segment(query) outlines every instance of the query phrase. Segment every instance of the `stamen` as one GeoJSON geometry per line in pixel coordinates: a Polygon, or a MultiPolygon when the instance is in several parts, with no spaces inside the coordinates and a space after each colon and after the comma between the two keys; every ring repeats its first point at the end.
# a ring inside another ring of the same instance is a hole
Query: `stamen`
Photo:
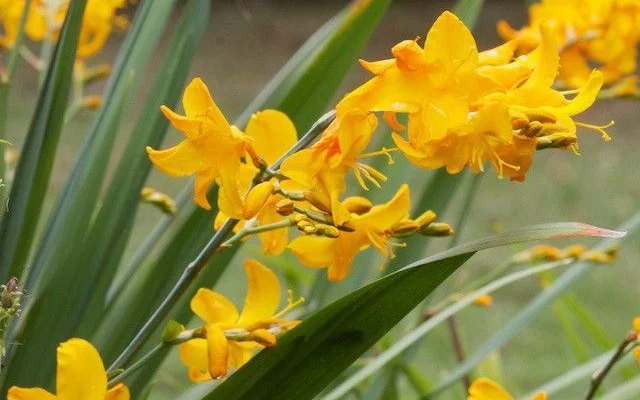
{"type": "Polygon", "coordinates": [[[577,126],[595,130],[599,132],[600,132],[601,136],[604,141],[610,141],[611,137],[606,133],[605,129],[609,128],[614,125],[615,125],[615,121],[611,120],[608,124],[599,126],[597,125],[588,124],[580,122],[575,122],[577,126]]]}
{"type": "Polygon", "coordinates": [[[289,289],[288,291],[287,289],[287,306],[280,311],[271,318],[275,318],[273,319],[279,318],[286,313],[296,307],[304,303],[305,300],[303,296],[294,301],[293,296],[293,291],[289,289]]]}
{"type": "Polygon", "coordinates": [[[364,190],[368,191],[369,189],[362,177],[360,170],[357,167],[353,169],[354,174],[357,180],[360,185],[364,190]]]}
{"type": "Polygon", "coordinates": [[[399,151],[400,150],[396,147],[387,149],[386,147],[382,147],[382,149],[378,151],[368,153],[364,153],[360,155],[360,158],[368,158],[377,156],[382,155],[386,156],[388,159],[388,163],[386,164],[390,165],[394,164],[394,161],[390,153],[395,151],[399,151]]]}
{"type": "Polygon", "coordinates": [[[368,171],[365,168],[364,169],[362,164],[359,164],[358,167],[359,168],[362,175],[368,180],[372,183],[378,188],[381,188],[380,184],[374,179],[368,171]]]}

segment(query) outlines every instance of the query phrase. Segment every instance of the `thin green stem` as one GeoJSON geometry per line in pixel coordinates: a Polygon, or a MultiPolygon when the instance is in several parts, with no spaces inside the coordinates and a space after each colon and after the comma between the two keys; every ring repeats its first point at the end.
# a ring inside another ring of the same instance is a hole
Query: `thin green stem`
{"type": "Polygon", "coordinates": [[[236,234],[226,241],[221,245],[221,249],[231,247],[245,237],[250,235],[257,234],[273,230],[289,227],[294,224],[293,220],[287,218],[283,220],[269,224],[262,225],[256,226],[251,226],[248,221],[243,228],[240,229],[236,234]]]}
{"type": "Polygon", "coordinates": [[[604,379],[608,374],[616,363],[626,354],[627,347],[631,344],[637,341],[639,335],[635,332],[630,332],[619,345],[618,347],[605,366],[599,370],[592,376],[589,390],[584,400],[592,400],[602,383],[604,379]]]}
{"type": "Polygon", "coordinates": [[[7,76],[7,82],[10,83],[12,77],[14,72],[17,61],[25,34],[25,27],[28,14],[31,4],[32,0],[26,0],[24,4],[18,27],[18,29],[16,37],[8,58],[6,70],[7,76]]]}
{"type": "MultiPolygon", "coordinates": [[[[107,372],[111,373],[125,365],[140,349],[155,329],[177,302],[213,256],[222,246],[240,220],[229,218],[204,247],[193,261],[189,263],[172,289],[127,346],[111,365],[107,372]]],[[[292,154],[310,145],[317,136],[322,133],[335,117],[335,111],[331,111],[320,118],[295,145],[282,155],[271,167],[272,171],[277,171],[284,160],[292,154]]],[[[252,186],[268,178],[264,171],[260,171],[254,178],[252,186]]]]}
{"type": "Polygon", "coordinates": [[[169,343],[161,342],[146,354],[138,360],[125,370],[118,374],[114,377],[108,381],[108,387],[112,387],[116,384],[122,381],[126,378],[132,375],[137,370],[145,365],[157,355],[162,350],[170,345],[169,343]]]}

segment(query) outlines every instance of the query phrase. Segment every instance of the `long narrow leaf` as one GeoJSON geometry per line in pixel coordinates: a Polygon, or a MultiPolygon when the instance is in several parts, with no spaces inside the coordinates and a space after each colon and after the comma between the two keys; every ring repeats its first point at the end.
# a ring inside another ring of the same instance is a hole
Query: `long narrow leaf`
{"type": "Polygon", "coordinates": [[[121,49],[106,88],[104,105],[97,115],[78,158],[60,194],[43,235],[24,285],[31,297],[20,318],[19,325],[11,340],[22,345],[14,346],[8,360],[10,366],[7,370],[5,386],[14,384],[49,387],[54,375],[56,346],[73,332],[80,316],[78,304],[90,289],[86,283],[92,280],[94,272],[79,264],[83,241],[87,237],[89,223],[94,212],[102,182],[126,101],[136,81],[162,32],[173,5],[173,1],[154,2],[148,1],[142,4],[121,49]]]}
{"type": "Polygon", "coordinates": [[[8,214],[3,218],[0,230],[0,281],[5,282],[11,273],[21,276],[39,218],[49,181],[61,130],[72,79],[72,74],[79,34],[86,0],[78,0],[71,3],[48,69],[23,148],[21,157],[17,166],[8,204],[8,214]]]}
{"type": "Polygon", "coordinates": [[[558,237],[579,236],[608,236],[619,237],[621,233],[575,223],[562,223],[540,225],[467,243],[413,263],[348,295],[313,314],[300,325],[283,337],[275,348],[260,353],[250,362],[212,392],[206,399],[250,399],[254,398],[287,399],[310,398],[314,396],[365,352],[461,265],[479,250],[532,240],[545,240],[558,237]]]}

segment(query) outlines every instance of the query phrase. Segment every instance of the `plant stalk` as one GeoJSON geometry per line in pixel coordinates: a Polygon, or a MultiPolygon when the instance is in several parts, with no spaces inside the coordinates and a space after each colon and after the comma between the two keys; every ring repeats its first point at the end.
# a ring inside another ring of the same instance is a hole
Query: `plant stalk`
{"type": "Polygon", "coordinates": [[[616,363],[626,354],[625,351],[629,345],[637,341],[639,335],[635,332],[629,332],[623,341],[619,345],[615,352],[604,367],[599,370],[592,376],[589,390],[584,400],[589,400],[593,399],[597,391],[601,385],[604,379],[608,374],[616,363]]]}

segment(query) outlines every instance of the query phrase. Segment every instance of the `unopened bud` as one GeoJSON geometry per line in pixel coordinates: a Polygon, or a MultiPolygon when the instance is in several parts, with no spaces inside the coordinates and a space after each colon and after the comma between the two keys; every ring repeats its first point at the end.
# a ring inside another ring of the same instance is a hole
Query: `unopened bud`
{"type": "Polygon", "coordinates": [[[325,236],[331,238],[335,238],[339,237],[340,233],[340,231],[334,226],[323,224],[320,224],[316,225],[317,230],[314,234],[319,235],[325,236]]]}
{"type": "Polygon", "coordinates": [[[276,345],[277,340],[275,336],[266,329],[256,329],[251,332],[249,336],[250,339],[266,347],[272,347],[276,345]]]}
{"type": "Polygon", "coordinates": [[[540,131],[542,130],[543,126],[542,122],[536,121],[531,121],[528,126],[521,130],[520,134],[528,137],[532,137],[537,136],[540,131]]]}
{"type": "Polygon", "coordinates": [[[111,69],[110,65],[106,64],[102,64],[97,66],[90,68],[84,70],[82,76],[82,83],[86,85],[90,84],[94,81],[107,77],[110,73],[111,69]]]}
{"type": "Polygon", "coordinates": [[[327,213],[331,213],[331,202],[329,197],[317,191],[305,191],[303,194],[305,200],[315,207],[327,213]]]}
{"type": "Polygon", "coordinates": [[[301,228],[301,231],[306,234],[313,234],[317,233],[318,230],[316,226],[314,225],[309,225],[307,226],[303,226],[305,227],[301,228]]]}
{"type": "Polygon", "coordinates": [[[558,258],[560,258],[564,257],[565,258],[578,258],[584,254],[587,250],[587,248],[583,245],[572,245],[567,247],[563,250],[563,256],[558,258]]]}
{"type": "Polygon", "coordinates": [[[567,148],[577,143],[577,137],[573,133],[566,131],[562,132],[558,132],[537,138],[537,149],[540,150],[550,148],[567,148]]]}
{"type": "Polygon", "coordinates": [[[425,226],[421,227],[420,232],[423,235],[436,237],[451,236],[455,233],[452,228],[448,223],[440,222],[433,222],[425,226]]]}
{"type": "Polygon", "coordinates": [[[363,197],[359,196],[353,196],[345,199],[342,203],[350,213],[354,213],[360,215],[361,215],[369,211],[374,205],[367,199],[363,197]]]}
{"type": "Polygon", "coordinates": [[[7,289],[7,292],[12,293],[17,291],[18,289],[18,282],[17,278],[13,277],[11,278],[10,278],[6,285],[7,289]]]}
{"type": "Polygon", "coordinates": [[[93,110],[100,108],[103,102],[101,96],[95,95],[91,96],[87,96],[83,98],[81,102],[81,106],[88,109],[93,110]]]}
{"type": "Polygon", "coordinates": [[[485,294],[475,298],[473,301],[474,305],[481,307],[488,307],[492,305],[493,303],[493,297],[487,294],[485,294]]]}
{"type": "Polygon", "coordinates": [[[292,214],[295,210],[294,203],[292,200],[288,199],[282,199],[275,204],[275,209],[277,213],[283,216],[287,216],[292,214]]]}
{"type": "Polygon", "coordinates": [[[153,188],[149,187],[144,187],[140,193],[140,197],[143,202],[149,203],[155,206],[163,212],[170,215],[175,215],[177,211],[177,206],[175,202],[171,197],[166,194],[160,192],[153,188]]]}
{"type": "Polygon", "coordinates": [[[397,237],[403,237],[408,236],[418,231],[421,226],[415,221],[406,219],[400,221],[391,228],[392,236],[397,237]]]}
{"type": "Polygon", "coordinates": [[[517,111],[513,111],[512,113],[511,111],[511,119],[512,129],[514,130],[518,130],[526,128],[529,124],[530,121],[525,113],[517,111]]]}
{"type": "Polygon", "coordinates": [[[420,228],[421,227],[431,224],[437,217],[436,213],[431,210],[426,210],[428,211],[423,212],[420,216],[415,219],[415,222],[419,224],[420,228]]]}
{"type": "Polygon", "coordinates": [[[251,219],[256,216],[267,200],[272,193],[274,186],[273,182],[267,181],[259,184],[252,188],[247,195],[245,201],[243,209],[243,216],[245,220],[251,219]]]}

